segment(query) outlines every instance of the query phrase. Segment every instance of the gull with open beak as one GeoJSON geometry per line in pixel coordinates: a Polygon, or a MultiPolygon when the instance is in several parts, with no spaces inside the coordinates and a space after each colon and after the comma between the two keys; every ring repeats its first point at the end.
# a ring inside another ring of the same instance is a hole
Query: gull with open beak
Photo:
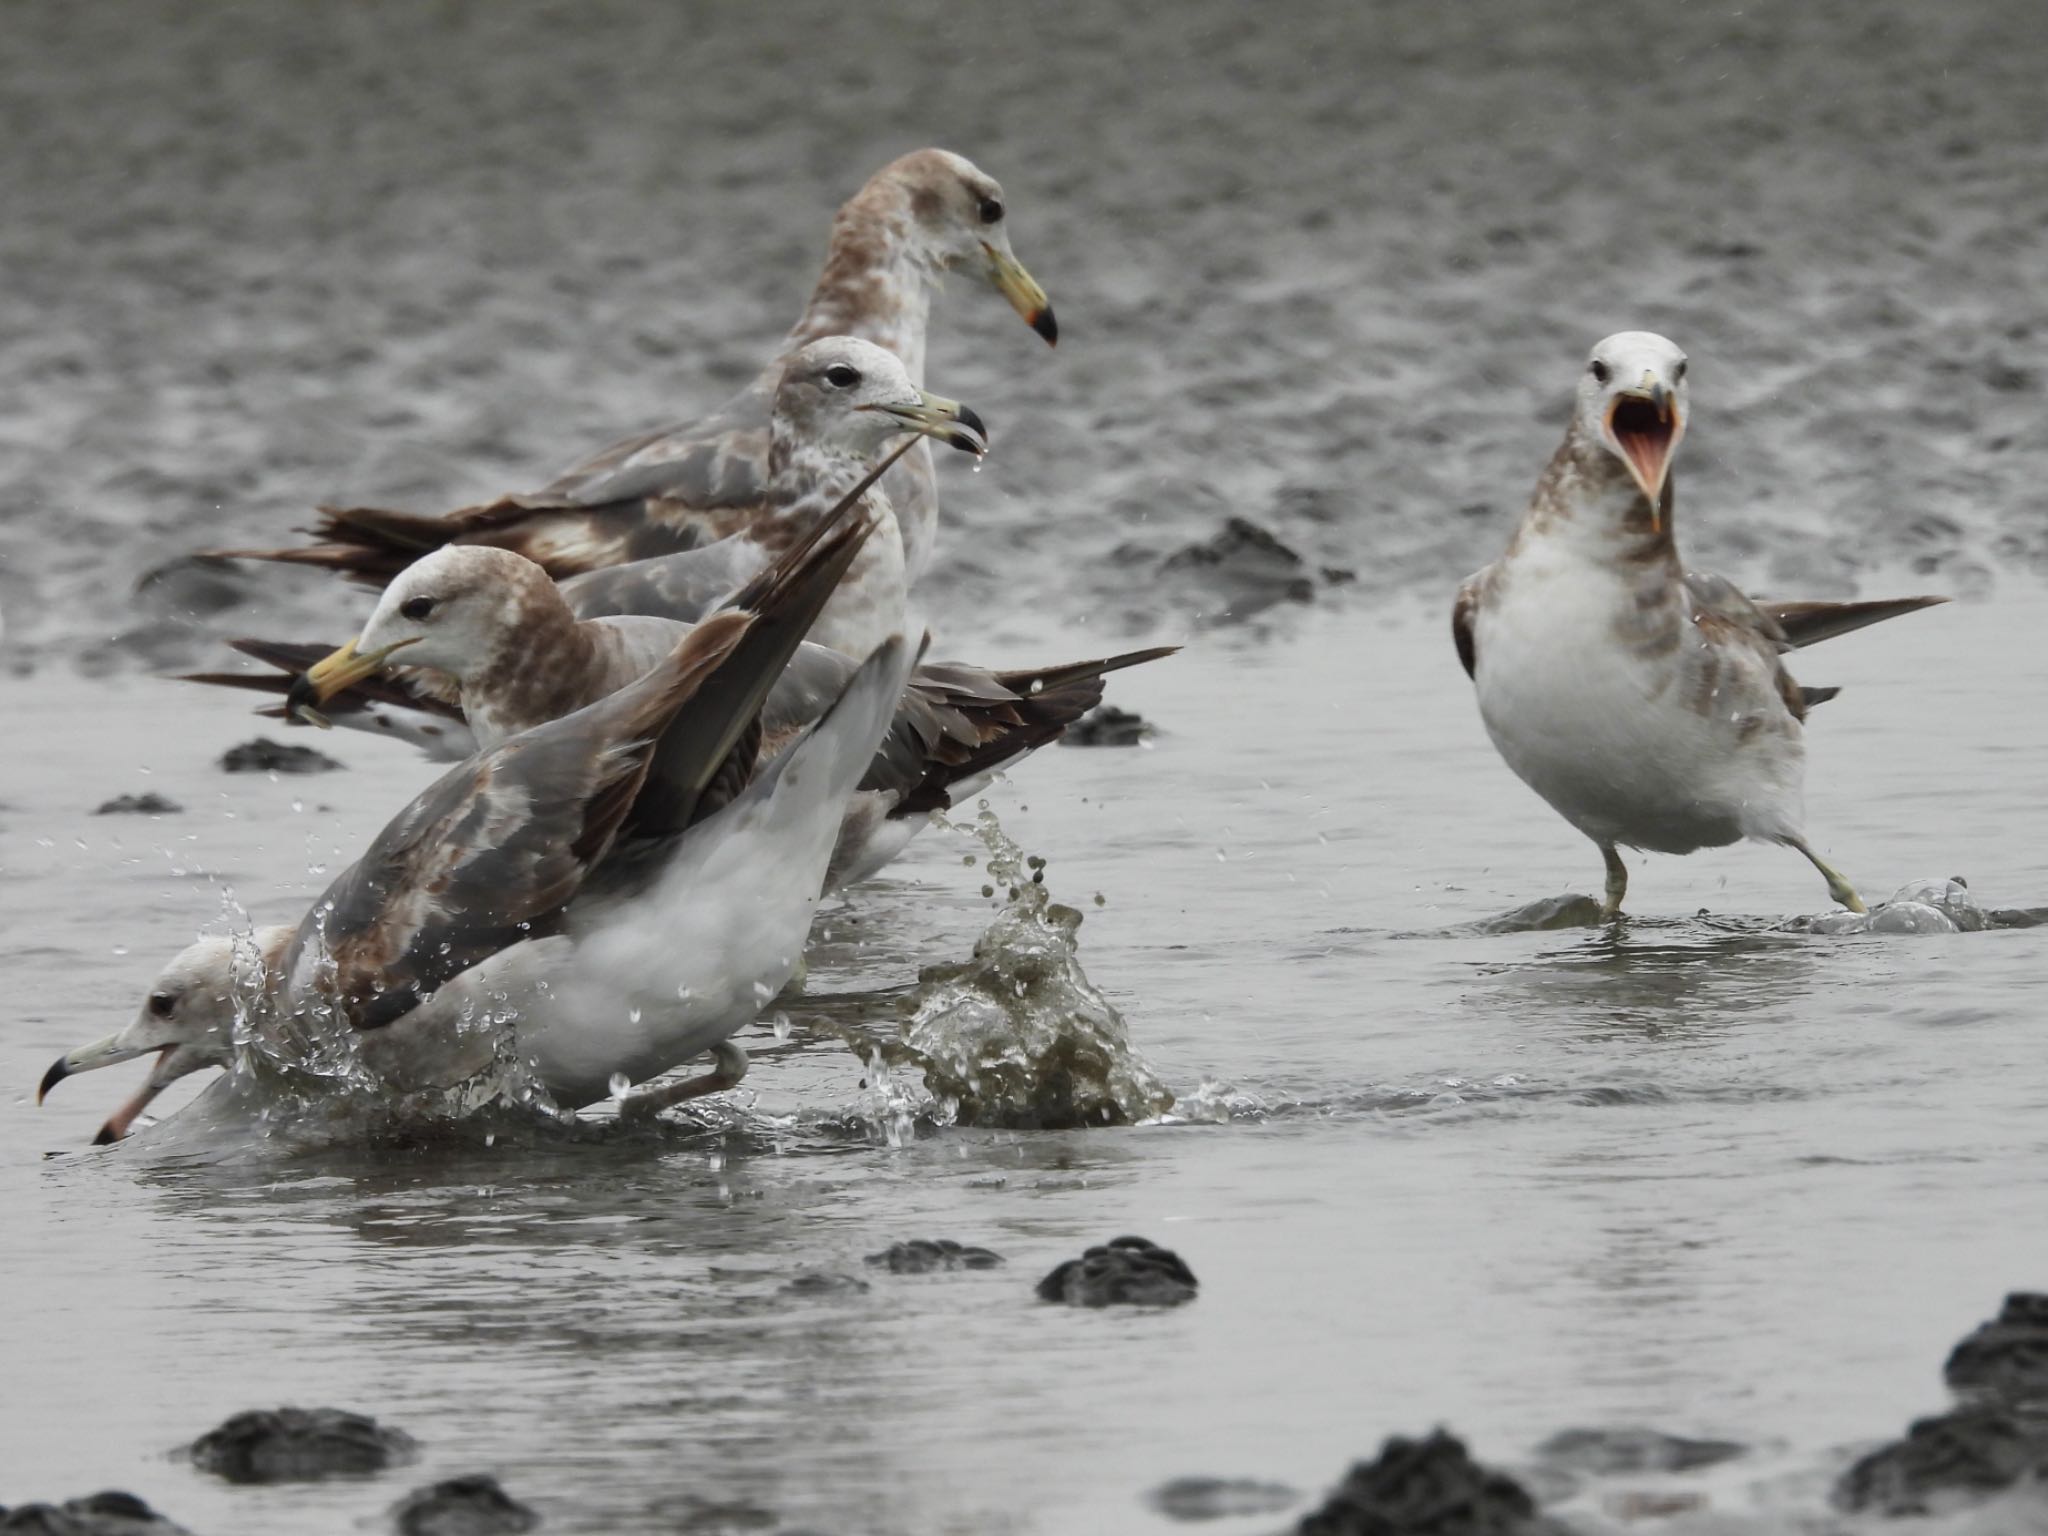
{"type": "Polygon", "coordinates": [[[69,1077],[155,1053],[157,1058],[142,1086],[109,1117],[93,1140],[97,1146],[122,1139],[153,1100],[175,1081],[208,1067],[226,1067],[232,1062],[239,997],[259,989],[262,968],[275,963],[295,930],[272,926],[239,943],[227,937],[205,937],[182,952],[159,975],[134,1020],[120,1031],[61,1056],[47,1071],[37,1090],[38,1105],[57,1084],[69,1077]]]}
{"type": "MultiPolygon", "coordinates": [[[[833,335],[855,336],[895,353],[914,385],[923,383],[931,299],[949,271],[977,278],[998,293],[1048,345],[1060,333],[1050,300],[1012,250],[1010,199],[993,177],[957,153],[929,147],[882,166],[836,214],[822,273],[802,315],[758,376],[738,395],[708,416],[610,444],[536,492],[510,495],[440,517],[368,508],[323,508],[312,545],[213,552],[226,556],[280,560],[338,570],[381,586],[421,555],[446,543],[487,543],[516,550],[560,578],[711,543],[746,528],[759,515],[771,474],[766,427],[784,366],[808,343],[833,335]]],[[[910,580],[914,585],[929,564],[937,532],[938,495],[932,456],[921,443],[884,483],[900,522],[910,580]]]]}
{"type": "Polygon", "coordinates": [[[1452,619],[1458,655],[1475,685],[1482,722],[1510,768],[1600,849],[1607,870],[1603,916],[1618,917],[1628,882],[1620,848],[1682,854],[1747,838],[1794,847],[1824,876],[1830,897],[1853,911],[1865,910],[1853,887],[1812,848],[1803,832],[1804,721],[1810,708],[1838,690],[1798,686],[1780,659],[1787,651],[1945,600],[1934,596],[1846,603],[1753,601],[1724,579],[1683,569],[1673,536],[1673,461],[1688,424],[1687,358],[1673,342],[1650,332],[1622,332],[1598,343],[1579,378],[1574,415],[1503,557],[1462,585],[1452,619]]]}
{"type": "Polygon", "coordinates": [[[135,1021],[113,1037],[60,1058],[41,1085],[156,1051],[159,1057],[143,1089],[106,1122],[97,1140],[117,1140],[163,1086],[203,1066],[233,1064],[242,1037],[322,1061],[338,1047],[348,1083],[412,1093],[472,1085],[501,1059],[518,1062],[564,1108],[615,1098],[614,1080],[643,1083],[706,1051],[712,1072],[622,1097],[621,1113],[639,1115],[738,1082],[747,1060],[729,1038],[782,989],[799,964],[846,803],[878,754],[917,651],[900,633],[839,675],[825,709],[766,761],[754,749],[763,704],[875,526],[850,498],[716,615],[693,627],[644,676],[572,713],[510,737],[450,770],[407,804],[292,928],[262,930],[241,949],[225,939],[201,941],[160,974],[135,1021]]]}

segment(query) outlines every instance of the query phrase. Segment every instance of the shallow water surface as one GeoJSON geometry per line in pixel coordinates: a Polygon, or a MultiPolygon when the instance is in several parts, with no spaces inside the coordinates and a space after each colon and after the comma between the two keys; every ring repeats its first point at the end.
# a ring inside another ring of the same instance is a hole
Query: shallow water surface
{"type": "MultiPolygon", "coordinates": [[[[863,1063],[819,1023],[885,1016],[925,964],[963,958],[990,915],[966,833],[934,828],[889,875],[828,914],[788,1042],[759,1027],[746,1088],[656,1132],[535,1127],[291,1155],[259,1146],[209,1160],[85,1144],[142,1064],[69,1080],[37,1111],[31,1090],[50,1059],[125,1019],[158,963],[222,912],[222,886],[262,921],[291,917],[427,774],[394,744],[319,736],[350,771],[302,779],[220,775],[212,759],[251,730],[241,701],[151,681],[8,680],[0,702],[23,742],[0,791],[0,948],[14,997],[0,1048],[0,1209],[8,1218],[6,1487],[44,1497],[118,1484],[209,1534],[350,1528],[428,1477],[491,1470],[561,1531],[792,1529],[1049,1533],[1175,1529],[1143,1495],[1188,1473],[1280,1480],[1314,1498],[1385,1435],[1448,1423],[1485,1459],[1513,1467],[1559,1427],[1622,1422],[1744,1441],[1751,1455],[1697,1478],[1712,1504],[1665,1529],[1772,1529],[1813,1517],[1847,1448],[1939,1407],[1942,1354],[2011,1287],[2041,1283],[2048,1137],[2033,997],[2048,928],[1929,937],[1814,937],[1775,924],[1822,907],[1821,883],[1794,853],[1752,846],[1636,864],[1628,926],[1491,935],[1458,928],[1538,897],[1597,888],[1598,856],[1513,779],[1486,744],[1438,608],[1359,603],[1292,614],[1263,640],[1224,633],[1114,682],[1112,696],[1160,725],[1147,748],[1043,751],[990,797],[1010,835],[1047,858],[1054,894],[1085,911],[1080,957],[1182,1106],[1166,1123],[1064,1134],[933,1127],[897,1146],[863,1063]],[[421,1464],[367,1484],[229,1490],[166,1455],[236,1409],[283,1402],[354,1407],[415,1433],[421,1464]],[[1064,1311],[1033,1302],[1031,1285],[1057,1261],[1124,1231],[1175,1247],[1202,1281],[1195,1303],[1166,1314],[1064,1311]],[[894,1277],[862,1256],[921,1235],[988,1245],[1009,1261],[991,1271],[894,1277]],[[188,807],[161,820],[87,815],[106,796],[151,788],[188,807]]],[[[1846,685],[1814,718],[1808,807],[1816,844],[1875,900],[1914,876],[1962,874],[1989,908],[2048,900],[2048,849],[2014,830],[2038,803],[2046,661],[2009,637],[2040,632],[2048,601],[2022,592],[1912,617],[1797,657],[1803,680],[1846,685]]],[[[1580,1489],[1567,1509],[1595,1529],[1619,1480],[1580,1489]]],[[[1272,1513],[1201,1528],[1269,1532],[1272,1513]]]]}

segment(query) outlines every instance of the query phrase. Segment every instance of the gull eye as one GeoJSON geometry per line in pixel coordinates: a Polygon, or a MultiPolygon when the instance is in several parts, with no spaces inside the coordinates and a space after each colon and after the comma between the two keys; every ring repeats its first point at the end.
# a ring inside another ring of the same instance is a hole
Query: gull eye
{"type": "Polygon", "coordinates": [[[1604,385],[1611,379],[1611,371],[1608,365],[1600,360],[1596,359],[1591,362],[1589,371],[1596,382],[1604,385]]]}
{"type": "Polygon", "coordinates": [[[407,599],[400,607],[400,615],[407,620],[417,622],[426,620],[433,613],[438,601],[430,596],[417,596],[407,599]]]}
{"type": "Polygon", "coordinates": [[[1673,370],[1673,377],[1674,383],[1681,382],[1685,379],[1688,366],[1688,360],[1680,359],[1673,370]]]}
{"type": "Polygon", "coordinates": [[[826,370],[824,375],[826,382],[835,388],[846,389],[854,387],[861,383],[862,377],[858,370],[847,364],[836,364],[826,370]]]}
{"type": "Polygon", "coordinates": [[[160,991],[152,994],[148,1000],[148,1010],[152,1016],[165,1019],[171,1017],[175,1009],[177,999],[174,994],[160,991]]]}
{"type": "Polygon", "coordinates": [[[984,196],[979,203],[979,215],[982,222],[987,225],[998,223],[1004,216],[1004,206],[998,198],[984,196]]]}

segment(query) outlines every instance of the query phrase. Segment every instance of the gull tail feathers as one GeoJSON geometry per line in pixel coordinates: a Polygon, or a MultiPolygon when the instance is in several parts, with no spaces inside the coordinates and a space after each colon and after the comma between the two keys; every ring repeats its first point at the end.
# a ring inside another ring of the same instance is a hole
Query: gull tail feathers
{"type": "Polygon", "coordinates": [[[1106,674],[1166,657],[1179,650],[1171,645],[1045,668],[994,672],[952,663],[929,663],[918,668],[898,719],[861,788],[891,791],[898,797],[890,815],[901,818],[949,808],[980,788],[997,771],[1062,736],[1068,727],[1102,701],[1106,674]]]}
{"type": "MultiPolygon", "coordinates": [[[[320,713],[331,725],[410,743],[436,761],[456,761],[473,754],[477,745],[452,692],[421,670],[400,668],[363,679],[327,702],[320,713]]],[[[283,702],[297,676],[333,650],[320,645],[244,638],[228,641],[233,648],[275,670],[268,672],[201,672],[178,674],[176,679],[258,693],[274,700],[256,709],[257,716],[296,725],[303,723],[289,714],[283,702]]]]}
{"type": "Polygon", "coordinates": [[[307,544],[269,548],[227,548],[201,552],[215,558],[260,560],[329,569],[379,589],[424,555],[451,543],[488,544],[524,555],[560,579],[636,559],[672,553],[704,541],[696,529],[652,525],[642,515],[646,505],[638,499],[588,506],[569,504],[544,496],[510,496],[446,515],[418,514],[371,507],[321,507],[307,544]]]}
{"type": "Polygon", "coordinates": [[[1803,648],[1884,621],[1950,601],[1946,596],[1923,595],[1914,597],[1845,602],[1755,600],[1756,608],[1776,625],[1793,648],[1803,648]]]}

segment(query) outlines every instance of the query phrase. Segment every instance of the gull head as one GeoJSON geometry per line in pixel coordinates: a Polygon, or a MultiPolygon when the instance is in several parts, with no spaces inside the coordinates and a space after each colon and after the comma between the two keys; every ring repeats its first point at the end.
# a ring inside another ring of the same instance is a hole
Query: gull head
{"type": "Polygon", "coordinates": [[[133,1021],[116,1033],[60,1057],[44,1075],[37,1093],[38,1104],[61,1080],[155,1052],[157,1058],[141,1088],[114,1112],[95,1137],[95,1145],[121,1140],[149,1103],[171,1083],[203,1067],[231,1065],[236,1017],[236,979],[244,964],[230,937],[205,937],[178,955],[158,976],[133,1021]]]}
{"type": "Polygon", "coordinates": [[[813,445],[866,460],[877,456],[892,438],[907,432],[928,436],[978,456],[988,451],[987,431],[972,408],[918,389],[895,354],[856,337],[826,337],[807,344],[789,360],[778,387],[774,407],[774,433],[792,446],[813,445]]]}
{"type": "Polygon", "coordinates": [[[919,242],[927,262],[937,270],[965,269],[979,272],[1048,344],[1057,343],[1058,327],[1047,295],[1015,256],[1010,243],[1008,202],[999,183],[962,156],[932,147],[901,157],[878,175],[904,193],[909,211],[911,237],[919,242]]]}
{"type": "Polygon", "coordinates": [[[1686,389],[1687,359],[1683,351],[1664,336],[1633,330],[1608,336],[1593,347],[1577,391],[1577,423],[1581,433],[1620,460],[1649,502],[1656,518],[1672,460],[1685,431],[1689,413],[1686,389]]]}
{"type": "Polygon", "coordinates": [[[465,681],[491,662],[520,628],[540,588],[553,585],[539,566],[514,552],[483,545],[447,545],[409,566],[386,588],[362,634],[315,664],[294,681],[286,700],[288,713],[319,721],[317,710],[336,695],[382,669],[400,651],[405,665],[435,668],[465,681]]]}

